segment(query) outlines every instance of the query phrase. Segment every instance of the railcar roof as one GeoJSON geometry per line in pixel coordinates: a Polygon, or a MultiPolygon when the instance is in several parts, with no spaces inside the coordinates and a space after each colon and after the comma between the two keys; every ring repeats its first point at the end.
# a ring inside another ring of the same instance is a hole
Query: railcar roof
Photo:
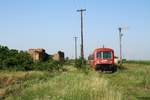
{"type": "Polygon", "coordinates": [[[113,49],[109,48],[97,48],[93,51],[115,51],[113,49]]]}

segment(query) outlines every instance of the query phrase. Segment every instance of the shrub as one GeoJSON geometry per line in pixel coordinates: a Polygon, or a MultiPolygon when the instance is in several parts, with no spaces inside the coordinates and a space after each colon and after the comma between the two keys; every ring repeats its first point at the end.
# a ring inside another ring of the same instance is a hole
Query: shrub
{"type": "Polygon", "coordinates": [[[74,67],[81,69],[82,67],[82,69],[86,67],[86,61],[84,60],[83,64],[82,62],[82,58],[80,58],[76,60],[75,61],[74,67]]]}
{"type": "Polygon", "coordinates": [[[3,60],[3,65],[6,67],[10,68],[11,67],[15,67],[13,66],[17,65],[17,59],[13,57],[9,57],[11,58],[5,58],[7,59],[3,60]]]}
{"type": "Polygon", "coordinates": [[[33,70],[47,71],[61,70],[60,69],[62,68],[62,64],[60,62],[56,61],[53,61],[49,62],[37,62],[34,64],[33,65],[33,70]]]}
{"type": "Polygon", "coordinates": [[[75,62],[74,67],[79,68],[81,68],[83,64],[82,63],[82,59],[80,58],[81,59],[76,59],[75,62]]]}

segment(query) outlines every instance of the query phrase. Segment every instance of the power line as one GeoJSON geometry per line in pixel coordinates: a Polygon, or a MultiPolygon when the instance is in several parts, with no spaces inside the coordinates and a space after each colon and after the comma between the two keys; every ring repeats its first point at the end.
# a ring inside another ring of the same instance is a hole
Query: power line
{"type": "Polygon", "coordinates": [[[75,8],[86,8],[87,6],[87,0],[73,0],[73,2],[75,6],[75,8]]]}

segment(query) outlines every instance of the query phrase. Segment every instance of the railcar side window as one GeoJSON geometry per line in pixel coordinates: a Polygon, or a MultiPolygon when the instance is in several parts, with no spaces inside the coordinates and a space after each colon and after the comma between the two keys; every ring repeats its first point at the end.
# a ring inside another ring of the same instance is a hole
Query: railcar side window
{"type": "Polygon", "coordinates": [[[97,58],[102,58],[102,52],[97,52],[97,58]]]}

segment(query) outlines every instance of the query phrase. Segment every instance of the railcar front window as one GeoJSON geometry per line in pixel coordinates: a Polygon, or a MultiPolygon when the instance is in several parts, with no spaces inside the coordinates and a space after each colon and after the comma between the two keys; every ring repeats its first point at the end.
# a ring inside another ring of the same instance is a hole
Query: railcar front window
{"type": "Polygon", "coordinates": [[[97,52],[97,58],[105,58],[103,59],[108,58],[112,58],[112,52],[97,52]]]}
{"type": "Polygon", "coordinates": [[[103,52],[103,58],[112,58],[112,53],[110,52],[103,52]]]}

